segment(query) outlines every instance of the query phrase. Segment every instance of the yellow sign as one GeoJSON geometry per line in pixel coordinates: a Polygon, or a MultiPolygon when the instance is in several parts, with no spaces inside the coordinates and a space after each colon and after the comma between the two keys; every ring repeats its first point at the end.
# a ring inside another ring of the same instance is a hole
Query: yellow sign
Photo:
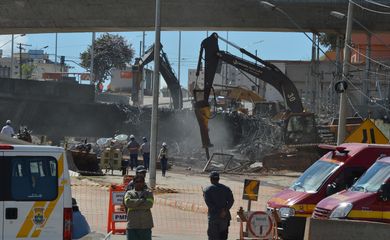
{"type": "Polygon", "coordinates": [[[353,131],[351,135],[346,138],[345,142],[348,143],[354,142],[363,143],[368,143],[385,144],[389,143],[389,141],[386,136],[382,133],[370,119],[366,119],[357,129],[353,131]]]}
{"type": "Polygon", "coordinates": [[[244,186],[243,199],[246,200],[252,200],[257,201],[258,197],[258,193],[259,189],[260,181],[256,180],[253,180],[245,179],[244,186]]]}

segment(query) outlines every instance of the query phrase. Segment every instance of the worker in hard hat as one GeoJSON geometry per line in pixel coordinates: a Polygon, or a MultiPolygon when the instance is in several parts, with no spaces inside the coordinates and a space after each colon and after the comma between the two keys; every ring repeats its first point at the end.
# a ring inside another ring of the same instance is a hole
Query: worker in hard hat
{"type": "Polygon", "coordinates": [[[135,140],[135,136],[134,135],[130,135],[130,140],[128,143],[127,147],[129,151],[130,155],[130,167],[132,171],[133,169],[133,168],[138,166],[138,154],[140,146],[138,142],[135,140]]]}
{"type": "Polygon", "coordinates": [[[164,142],[163,142],[161,147],[160,152],[158,157],[160,161],[162,173],[162,176],[165,177],[166,172],[167,168],[168,154],[167,144],[164,142]]]}
{"type": "Polygon", "coordinates": [[[1,133],[7,136],[12,137],[15,135],[14,130],[11,125],[11,120],[7,120],[6,123],[6,125],[2,128],[1,133]]]}

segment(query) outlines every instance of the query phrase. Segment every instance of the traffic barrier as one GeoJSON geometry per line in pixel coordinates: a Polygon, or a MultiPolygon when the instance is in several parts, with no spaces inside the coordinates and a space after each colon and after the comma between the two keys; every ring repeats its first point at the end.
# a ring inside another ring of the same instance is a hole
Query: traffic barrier
{"type": "Polygon", "coordinates": [[[109,203],[107,221],[107,233],[112,232],[112,234],[126,234],[126,226],[127,218],[127,214],[125,210],[125,206],[123,204],[123,200],[125,193],[125,189],[128,184],[133,178],[135,176],[125,175],[123,178],[123,184],[112,184],[109,190],[109,203]],[[118,223],[121,226],[117,226],[118,223]]]}
{"type": "Polygon", "coordinates": [[[277,226],[275,219],[273,215],[266,212],[260,211],[244,211],[241,206],[240,209],[237,213],[237,220],[240,224],[239,231],[239,240],[266,240],[264,239],[271,240],[278,239],[277,226]],[[244,222],[247,225],[244,231],[244,222]]]}

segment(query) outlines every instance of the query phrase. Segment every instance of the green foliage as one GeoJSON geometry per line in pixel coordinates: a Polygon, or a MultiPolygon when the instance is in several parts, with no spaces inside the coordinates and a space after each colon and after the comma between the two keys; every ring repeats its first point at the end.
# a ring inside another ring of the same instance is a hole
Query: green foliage
{"type": "Polygon", "coordinates": [[[28,64],[22,64],[21,69],[22,67],[22,76],[26,79],[31,79],[32,75],[32,74],[36,68],[36,66],[30,63],[26,63],[28,64]]]}
{"type": "Polygon", "coordinates": [[[320,44],[326,47],[327,47],[328,50],[335,50],[337,45],[337,34],[331,33],[321,33],[319,37],[320,44]]]}
{"type": "MultiPolygon", "coordinates": [[[[128,44],[126,40],[122,36],[105,33],[96,40],[94,46],[94,64],[93,68],[94,74],[95,79],[94,80],[96,84],[101,83],[108,79],[111,74],[111,68],[125,69],[127,63],[130,63],[134,55],[134,50],[131,44],[128,44]]],[[[90,45],[87,50],[80,54],[81,65],[85,68],[89,69],[91,62],[91,52],[92,46],[90,45]]]]}

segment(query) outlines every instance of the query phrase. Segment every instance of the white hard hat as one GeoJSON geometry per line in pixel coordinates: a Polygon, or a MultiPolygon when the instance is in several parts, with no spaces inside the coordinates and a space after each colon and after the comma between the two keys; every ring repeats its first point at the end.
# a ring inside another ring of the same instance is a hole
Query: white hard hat
{"type": "Polygon", "coordinates": [[[7,124],[9,124],[7,125],[11,124],[11,120],[7,120],[6,123],[7,124]]]}
{"type": "Polygon", "coordinates": [[[163,141],[162,146],[166,146],[168,145],[164,142],[163,141]]]}
{"type": "Polygon", "coordinates": [[[134,139],[136,137],[134,135],[130,135],[130,139],[134,139]]]}

